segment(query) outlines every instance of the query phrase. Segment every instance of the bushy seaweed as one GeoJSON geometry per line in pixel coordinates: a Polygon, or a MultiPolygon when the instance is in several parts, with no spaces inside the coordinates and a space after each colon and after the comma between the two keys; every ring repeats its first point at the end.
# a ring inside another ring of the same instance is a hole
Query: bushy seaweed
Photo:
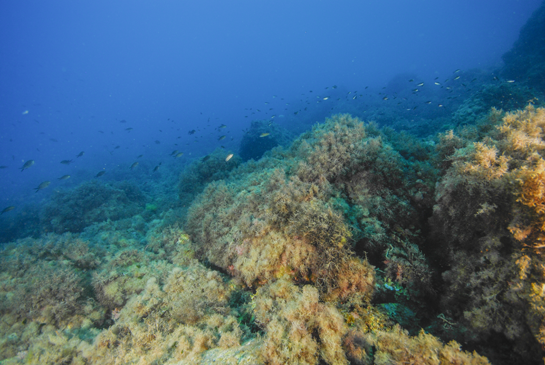
{"type": "Polygon", "coordinates": [[[457,149],[447,158],[452,162],[438,188],[432,224],[444,250],[449,253],[448,259],[449,269],[442,274],[448,288],[442,299],[443,309],[452,315],[454,319],[470,329],[465,334],[465,339],[483,343],[490,340],[497,341],[496,337],[499,333],[525,361],[536,361],[539,356],[539,345],[545,344],[543,334],[544,313],[540,309],[543,304],[541,288],[545,284],[544,273],[539,267],[543,261],[541,240],[543,227],[542,206],[544,161],[541,156],[545,147],[543,143],[543,127],[545,123],[545,109],[536,109],[531,105],[522,110],[504,114],[500,125],[496,124],[498,111],[491,111],[490,120],[496,126],[486,136],[460,144],[466,146],[457,149]]]}
{"type": "Polygon", "coordinates": [[[54,192],[50,200],[43,209],[40,217],[42,226],[45,231],[58,233],[71,232],[80,232],[91,224],[109,220],[113,221],[133,216],[143,209],[145,202],[145,197],[135,185],[127,182],[105,184],[92,179],[71,190],[62,190],[54,192]]]}

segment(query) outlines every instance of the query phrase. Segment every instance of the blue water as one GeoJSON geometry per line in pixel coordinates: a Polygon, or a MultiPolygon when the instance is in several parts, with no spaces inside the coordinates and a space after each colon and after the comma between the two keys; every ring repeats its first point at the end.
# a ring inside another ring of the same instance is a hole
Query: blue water
{"type": "Polygon", "coordinates": [[[178,174],[192,158],[205,155],[221,145],[236,152],[244,129],[255,119],[269,119],[275,114],[275,122],[298,133],[334,112],[351,112],[365,118],[364,110],[382,97],[379,93],[396,75],[407,74],[430,85],[435,78],[446,79],[456,70],[487,69],[501,65],[501,57],[513,44],[521,27],[541,2],[537,0],[436,1],[428,0],[414,2],[398,1],[345,1],[338,3],[315,1],[208,1],[188,2],[102,1],[84,2],[62,1],[23,1],[3,2],[0,13],[0,165],[8,167],[1,170],[0,207],[15,206],[11,216],[24,213],[25,207],[39,205],[57,188],[75,186],[92,178],[99,171],[126,170],[141,154],[151,167],[161,162],[168,165],[166,173],[178,174]],[[168,156],[174,150],[184,151],[184,156],[174,163],[168,156]],[[36,193],[35,189],[42,181],[53,181],[49,187],[36,193]],[[35,165],[21,173],[20,169],[26,160],[35,160],[35,165]],[[361,96],[355,100],[347,93],[355,91],[361,96]],[[66,174],[72,175],[70,180],[56,180],[66,174]],[[63,160],[74,160],[70,165],[59,164],[63,160]],[[227,128],[214,130],[223,123],[227,128]],[[229,138],[217,141],[222,134],[229,138]],[[83,150],[84,156],[75,158],[83,150]]]}

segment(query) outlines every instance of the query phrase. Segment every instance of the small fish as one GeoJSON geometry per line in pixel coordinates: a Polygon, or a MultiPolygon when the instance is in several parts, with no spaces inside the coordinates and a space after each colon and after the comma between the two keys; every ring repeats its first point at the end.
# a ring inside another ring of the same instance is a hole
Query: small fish
{"type": "Polygon", "coordinates": [[[120,123],[126,123],[126,120],[121,120],[120,123]]]}
{"type": "Polygon", "coordinates": [[[442,104],[438,104],[438,107],[443,107],[443,105],[442,104]]]}
{"type": "Polygon", "coordinates": [[[442,85],[438,82],[435,82],[434,84],[440,86],[438,85],[442,85]]]}
{"type": "Polygon", "coordinates": [[[224,124],[223,124],[219,126],[218,129],[222,129],[228,127],[224,124]]]}
{"type": "Polygon", "coordinates": [[[210,159],[210,155],[207,155],[202,158],[202,162],[204,162],[210,159]]]}
{"type": "Polygon", "coordinates": [[[21,169],[21,171],[23,171],[34,165],[35,161],[33,160],[29,160],[25,162],[21,169]]]}
{"type": "Polygon", "coordinates": [[[104,169],[103,171],[98,172],[96,176],[94,177],[100,177],[104,175],[105,173],[104,169]]]}
{"type": "Polygon", "coordinates": [[[226,135],[222,135],[224,136],[220,136],[218,139],[218,141],[220,141],[226,138],[226,135]]]}
{"type": "Polygon", "coordinates": [[[233,156],[235,154],[229,154],[226,158],[225,160],[226,162],[230,160],[233,156]]]}
{"type": "Polygon", "coordinates": [[[514,80],[507,80],[507,83],[513,83],[516,81],[514,80]]]}
{"type": "Polygon", "coordinates": [[[138,167],[139,162],[134,162],[130,167],[131,170],[135,168],[137,165],[138,167]]]}
{"type": "Polygon", "coordinates": [[[459,76],[457,76],[453,79],[456,80],[457,80],[461,77],[459,76]]]}
{"type": "Polygon", "coordinates": [[[460,72],[460,69],[458,69],[453,72],[454,73],[456,73],[460,72]]]}
{"type": "Polygon", "coordinates": [[[70,178],[72,176],[68,175],[65,175],[59,178],[57,179],[59,180],[66,180],[70,178]]]}
{"type": "Polygon", "coordinates": [[[154,167],[153,172],[159,171],[158,170],[161,164],[160,162],[159,165],[155,166],[155,169],[154,167]]]}
{"type": "Polygon", "coordinates": [[[113,149],[119,149],[121,147],[118,145],[113,149]]]}
{"type": "Polygon", "coordinates": [[[419,91],[416,87],[416,89],[411,90],[414,92],[418,92],[419,91]]]}
{"type": "Polygon", "coordinates": [[[59,163],[63,164],[68,165],[72,162],[74,161],[72,160],[63,160],[59,163]]]}
{"type": "Polygon", "coordinates": [[[386,97],[383,97],[384,102],[385,101],[388,100],[388,97],[384,96],[386,97]]]}
{"type": "Polygon", "coordinates": [[[328,97],[324,97],[323,100],[328,100],[330,98],[328,97]]]}
{"type": "Polygon", "coordinates": [[[30,111],[26,110],[22,112],[22,115],[25,115],[29,113],[29,112],[30,111]]]}
{"type": "Polygon", "coordinates": [[[138,156],[136,157],[139,158],[143,157],[143,154],[142,154],[138,156]]]}
{"type": "Polygon", "coordinates": [[[156,144],[160,144],[160,141],[159,140],[155,140],[155,141],[156,144]]]}
{"type": "Polygon", "coordinates": [[[0,169],[4,169],[8,167],[9,166],[2,165],[1,164],[0,169]]]}
{"type": "Polygon", "coordinates": [[[269,133],[263,133],[259,135],[261,136],[259,137],[265,137],[271,134],[269,133]]]}
{"type": "Polygon", "coordinates": [[[424,86],[424,83],[422,82],[416,85],[417,86],[419,87],[424,86]]]}
{"type": "Polygon", "coordinates": [[[410,79],[409,82],[413,82],[414,80],[415,79],[410,79]]]}
{"type": "Polygon", "coordinates": [[[125,130],[130,132],[131,131],[134,129],[131,127],[127,128],[125,130]]]}
{"type": "Polygon", "coordinates": [[[424,103],[428,104],[431,104],[431,101],[427,101],[424,103]]]}
{"type": "Polygon", "coordinates": [[[187,133],[190,135],[194,134],[196,131],[197,130],[191,130],[187,133]]]}
{"type": "Polygon", "coordinates": [[[78,158],[83,156],[84,155],[84,151],[81,151],[76,157],[78,158]]]}
{"type": "Polygon", "coordinates": [[[44,181],[46,182],[42,182],[36,189],[35,187],[36,191],[37,192],[46,188],[50,185],[50,181],[44,181]]]}
{"type": "Polygon", "coordinates": [[[183,156],[184,153],[182,152],[177,153],[174,157],[177,158],[178,158],[182,156],[183,156]]]}
{"type": "Polygon", "coordinates": [[[0,214],[0,215],[15,209],[15,207],[13,206],[9,206],[5,208],[0,214]]]}

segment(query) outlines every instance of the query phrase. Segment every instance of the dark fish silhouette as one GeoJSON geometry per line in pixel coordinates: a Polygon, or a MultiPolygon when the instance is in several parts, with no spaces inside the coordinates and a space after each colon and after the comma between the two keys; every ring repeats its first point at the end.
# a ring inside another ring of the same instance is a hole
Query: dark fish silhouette
{"type": "Polygon", "coordinates": [[[9,206],[5,208],[0,214],[0,215],[15,209],[15,207],[13,206],[9,206]]]}
{"type": "Polygon", "coordinates": [[[46,188],[50,185],[50,181],[46,181],[42,182],[36,189],[36,193],[37,192],[46,188]]]}
{"type": "Polygon", "coordinates": [[[34,165],[35,161],[33,160],[29,160],[25,162],[21,169],[21,171],[23,171],[34,165]]]}

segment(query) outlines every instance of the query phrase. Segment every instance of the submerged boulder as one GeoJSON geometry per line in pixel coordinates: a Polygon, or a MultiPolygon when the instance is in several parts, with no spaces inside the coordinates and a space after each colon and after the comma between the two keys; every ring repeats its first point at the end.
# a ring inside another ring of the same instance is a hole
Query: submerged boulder
{"type": "Polygon", "coordinates": [[[247,161],[251,159],[258,160],[262,157],[265,152],[277,146],[287,146],[293,139],[288,131],[282,127],[268,120],[264,120],[260,121],[252,121],[250,128],[244,133],[240,146],[240,155],[243,161],[247,161]]]}

